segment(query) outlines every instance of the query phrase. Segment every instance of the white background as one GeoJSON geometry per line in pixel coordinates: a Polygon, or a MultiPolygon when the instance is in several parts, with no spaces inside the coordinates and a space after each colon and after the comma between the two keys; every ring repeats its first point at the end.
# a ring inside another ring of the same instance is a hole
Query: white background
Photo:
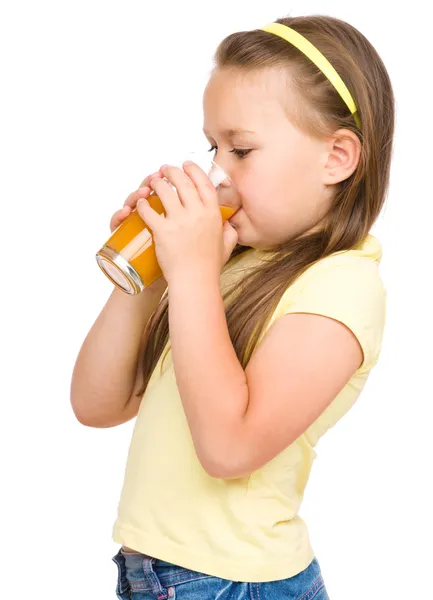
{"type": "Polygon", "coordinates": [[[20,2],[3,2],[0,15],[1,103],[0,157],[2,270],[1,317],[1,446],[3,491],[1,495],[2,549],[1,597],[87,600],[115,598],[116,565],[110,559],[119,548],[110,540],[133,423],[106,430],[88,429],[76,422],[69,403],[70,376],[80,345],[112,289],[98,268],[93,255],[109,235],[109,218],[147,174],[203,142],[201,98],[217,43],[227,34],[264,25],[280,16],[320,13],[340,17],[361,30],[379,51],[389,71],[397,100],[397,123],[391,185],[387,205],[374,231],[383,245],[382,275],[388,291],[388,319],[381,359],[356,406],[321,440],[302,510],[332,600],[433,598],[430,582],[433,496],[431,490],[431,340],[433,333],[431,277],[432,119],[430,84],[431,28],[424,2],[414,2],[397,10],[394,2],[293,1],[253,2],[249,1],[113,2],[91,0],[20,2]]]}

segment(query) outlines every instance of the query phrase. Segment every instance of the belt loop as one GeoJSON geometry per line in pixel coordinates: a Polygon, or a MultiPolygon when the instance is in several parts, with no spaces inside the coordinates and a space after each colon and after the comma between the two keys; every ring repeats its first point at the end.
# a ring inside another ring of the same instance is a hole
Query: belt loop
{"type": "Polygon", "coordinates": [[[152,592],[157,598],[159,600],[168,600],[169,595],[167,590],[163,588],[160,581],[153,568],[154,563],[155,565],[156,559],[152,558],[145,557],[143,560],[143,569],[146,581],[151,588],[152,592]]]}

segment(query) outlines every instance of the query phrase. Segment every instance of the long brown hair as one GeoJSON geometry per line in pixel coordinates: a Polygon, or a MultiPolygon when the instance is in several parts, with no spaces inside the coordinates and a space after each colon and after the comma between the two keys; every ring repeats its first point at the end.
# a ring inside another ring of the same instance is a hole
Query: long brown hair
{"type": "MultiPolygon", "coordinates": [[[[295,124],[308,134],[319,137],[331,135],[341,128],[352,130],[361,142],[361,154],[358,166],[350,177],[337,185],[332,206],[320,230],[288,241],[269,251],[274,255],[272,259],[256,266],[242,280],[241,290],[226,306],[226,317],[232,343],[241,364],[245,368],[260,337],[286,289],[312,264],[334,253],[355,247],[364,240],[380,212],[388,189],[394,129],[394,95],[387,71],[375,48],[357,29],[345,22],[331,17],[318,15],[282,18],[276,21],[289,26],[305,37],[325,55],[343,79],[357,105],[362,128],[357,128],[354,119],[336,90],[315,64],[291,44],[275,35],[259,30],[233,33],[224,39],[216,49],[215,64],[216,69],[234,69],[240,72],[257,71],[271,67],[282,67],[290,72],[291,81],[302,101],[294,116],[295,124]]],[[[169,338],[168,315],[168,294],[161,301],[147,326],[147,342],[143,362],[144,384],[139,394],[143,393],[154,369],[169,338]]],[[[237,244],[226,267],[239,255],[251,249],[237,244]]],[[[231,295],[232,288],[224,293],[224,301],[231,295]]]]}

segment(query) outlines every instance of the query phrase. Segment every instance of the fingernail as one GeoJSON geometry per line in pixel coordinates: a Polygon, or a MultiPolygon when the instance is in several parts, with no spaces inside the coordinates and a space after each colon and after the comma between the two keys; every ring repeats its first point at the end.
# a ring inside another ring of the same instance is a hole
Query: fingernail
{"type": "Polygon", "coordinates": [[[183,165],[187,166],[195,164],[192,162],[194,161],[186,160],[188,161],[184,161],[183,165]]]}

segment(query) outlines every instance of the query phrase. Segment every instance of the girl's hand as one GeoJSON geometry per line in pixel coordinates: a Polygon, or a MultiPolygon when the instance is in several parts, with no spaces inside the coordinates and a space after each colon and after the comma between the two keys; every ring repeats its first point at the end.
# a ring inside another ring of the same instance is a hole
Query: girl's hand
{"type": "Polygon", "coordinates": [[[139,187],[139,189],[129,195],[125,201],[122,209],[115,212],[111,218],[110,223],[110,231],[113,232],[129,215],[136,207],[137,201],[141,198],[147,198],[150,194],[152,190],[149,186],[151,179],[156,178],[162,178],[163,176],[159,171],[147,177],[143,180],[139,187]]]}
{"type": "Polygon", "coordinates": [[[162,202],[167,216],[160,215],[152,209],[146,199],[139,199],[136,210],[152,231],[154,239],[157,258],[168,284],[175,277],[183,278],[185,274],[193,273],[195,277],[212,277],[219,278],[222,267],[228,260],[237,242],[238,236],[234,228],[227,222],[223,225],[219,207],[217,191],[204,171],[196,164],[187,162],[183,165],[185,170],[169,165],[161,166],[160,173],[176,187],[175,191],[167,182],[160,178],[151,178],[150,185],[162,202]]]}

